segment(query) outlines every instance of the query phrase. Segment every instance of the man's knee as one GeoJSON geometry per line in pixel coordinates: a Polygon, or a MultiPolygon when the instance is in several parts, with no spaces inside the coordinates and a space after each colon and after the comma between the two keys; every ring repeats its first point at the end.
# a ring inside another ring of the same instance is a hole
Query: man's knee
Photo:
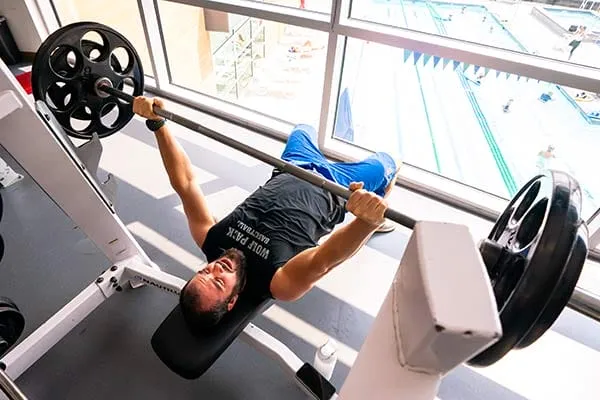
{"type": "Polygon", "coordinates": [[[311,126],[306,124],[297,124],[293,129],[290,135],[290,138],[297,135],[305,136],[307,138],[311,141],[315,143],[317,142],[317,133],[315,129],[311,126]]]}
{"type": "Polygon", "coordinates": [[[394,159],[390,154],[383,152],[378,152],[375,156],[378,161],[382,167],[383,176],[388,179],[394,176],[399,168],[400,167],[399,162],[394,159]]]}

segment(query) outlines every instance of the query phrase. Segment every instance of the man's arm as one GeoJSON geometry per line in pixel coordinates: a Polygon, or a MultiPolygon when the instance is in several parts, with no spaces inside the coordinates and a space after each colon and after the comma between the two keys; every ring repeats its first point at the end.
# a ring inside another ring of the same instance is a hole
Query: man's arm
{"type": "Polygon", "coordinates": [[[387,205],[384,199],[370,192],[363,191],[362,184],[352,183],[350,188],[353,192],[346,206],[357,218],[348,224],[335,231],[324,243],[317,247],[305,250],[291,259],[276,272],[270,284],[271,294],[277,299],[287,301],[294,301],[301,297],[312,288],[315,283],[333,269],[352,256],[363,246],[384,220],[384,215],[387,205]]]}
{"type": "Polygon", "coordinates": [[[271,294],[277,299],[287,301],[293,301],[298,299],[311,289],[315,283],[337,266],[354,255],[366,242],[377,228],[377,226],[372,226],[357,218],[348,224],[335,231],[326,241],[319,246],[305,250],[291,259],[275,273],[270,285],[271,294]]]}
{"type": "MultiPolygon", "coordinates": [[[[216,223],[209,210],[208,205],[195,177],[190,160],[167,126],[163,125],[155,134],[162,160],[170,181],[171,185],[180,198],[188,221],[190,231],[195,242],[202,248],[208,230],[216,223]]],[[[157,120],[162,118],[152,112],[152,106],[155,105],[162,109],[163,105],[162,100],[156,99],[153,100],[140,96],[134,100],[134,112],[143,117],[157,120]]]]}

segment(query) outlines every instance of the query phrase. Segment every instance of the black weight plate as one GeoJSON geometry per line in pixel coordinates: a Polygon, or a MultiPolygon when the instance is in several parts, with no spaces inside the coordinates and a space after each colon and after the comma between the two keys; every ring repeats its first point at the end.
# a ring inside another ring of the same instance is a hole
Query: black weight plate
{"type": "Polygon", "coordinates": [[[40,47],[36,54],[32,68],[32,88],[35,99],[46,102],[57,120],[62,126],[66,133],[77,138],[90,139],[95,132],[102,138],[110,135],[122,129],[134,115],[131,105],[123,102],[113,96],[103,97],[97,95],[94,89],[95,82],[100,78],[108,78],[114,87],[123,89],[126,83],[133,85],[132,96],[143,94],[143,70],[139,56],[130,42],[120,34],[107,26],[92,22],[78,22],[61,28],[50,35],[40,47]],[[88,32],[93,32],[101,39],[97,42],[85,38],[88,32]]]}
{"type": "Polygon", "coordinates": [[[2,236],[0,234],[0,262],[2,261],[4,254],[5,246],[4,241],[2,236]]]}
{"type": "MultiPolygon", "coordinates": [[[[47,100],[49,99],[55,105],[49,109],[56,108],[57,105],[62,104],[66,106],[65,102],[66,96],[72,94],[67,85],[61,87],[54,85],[47,89],[47,100]]],[[[94,50],[99,52],[103,50],[102,46],[98,43],[87,39],[81,39],[81,47],[84,55],[89,56],[94,50]]],[[[67,56],[63,57],[59,57],[54,67],[59,70],[66,70],[70,68],[67,62],[67,56]]],[[[114,71],[122,72],[123,69],[115,55],[111,54],[110,64],[114,71]]],[[[78,107],[71,115],[74,119],[81,120],[86,120],[89,116],[78,107]]],[[[102,109],[102,116],[109,114],[115,107],[106,107],[102,109]]]]}
{"type": "Polygon", "coordinates": [[[15,303],[10,299],[6,297],[0,296],[0,308],[5,307],[16,309],[17,311],[19,310],[15,303]]]}
{"type": "Polygon", "coordinates": [[[493,228],[488,239],[497,242],[507,250],[505,254],[496,265],[487,265],[497,303],[503,330],[503,336],[499,341],[472,359],[468,363],[475,366],[487,366],[499,360],[519,342],[534,325],[542,313],[557,283],[560,279],[577,235],[580,224],[581,196],[579,186],[575,180],[565,173],[557,171],[548,171],[547,173],[536,177],[526,184],[512,200],[493,228]]]}
{"type": "Polygon", "coordinates": [[[4,340],[8,344],[7,348],[0,349],[0,356],[4,355],[1,353],[14,344],[18,340],[24,329],[25,321],[17,306],[9,299],[0,296],[0,339],[4,340]]]}
{"type": "Polygon", "coordinates": [[[532,327],[514,348],[524,348],[532,344],[548,330],[566,306],[574,291],[578,281],[588,254],[588,233],[587,226],[582,224],[579,229],[574,245],[562,274],[553,291],[542,313],[532,327]]]}
{"type": "Polygon", "coordinates": [[[1,192],[0,194],[0,222],[2,221],[3,215],[3,200],[1,192]]]}

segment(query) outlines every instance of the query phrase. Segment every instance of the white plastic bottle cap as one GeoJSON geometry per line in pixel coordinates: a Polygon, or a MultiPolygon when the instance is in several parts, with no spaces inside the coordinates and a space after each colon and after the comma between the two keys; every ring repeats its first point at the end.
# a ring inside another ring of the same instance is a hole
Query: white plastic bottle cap
{"type": "Polygon", "coordinates": [[[329,339],[321,348],[320,351],[323,356],[323,358],[327,359],[331,357],[336,353],[337,349],[337,344],[333,339],[329,339]]]}

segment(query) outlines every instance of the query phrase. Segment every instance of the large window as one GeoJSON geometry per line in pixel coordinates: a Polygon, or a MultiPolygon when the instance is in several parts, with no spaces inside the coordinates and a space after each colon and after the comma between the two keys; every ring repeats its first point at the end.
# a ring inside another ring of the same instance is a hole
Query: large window
{"type": "MultiPolygon", "coordinates": [[[[385,150],[394,153],[408,163],[506,198],[512,198],[521,186],[542,170],[549,168],[567,171],[578,179],[583,188],[584,216],[589,217],[600,205],[600,182],[597,178],[595,153],[600,147],[600,104],[592,93],[517,76],[412,51],[354,39],[348,39],[336,117],[334,136],[374,151],[385,150]]],[[[509,35],[504,31],[498,31],[496,35],[509,35]]]]}
{"type": "Polygon", "coordinates": [[[453,2],[421,0],[354,0],[351,13],[351,17],[380,23],[433,33],[502,48],[537,54],[560,60],[566,60],[585,65],[600,66],[600,14],[596,13],[597,2],[573,0],[560,1],[560,6],[555,6],[555,1],[528,2],[507,0],[498,1],[453,2]]]}
{"type": "Polygon", "coordinates": [[[291,122],[318,125],[324,75],[327,41],[327,34],[309,29],[234,14],[210,11],[195,7],[160,0],[159,9],[172,83],[242,105],[250,109],[291,122]]]}
{"type": "MultiPolygon", "coordinates": [[[[375,151],[385,150],[406,161],[401,176],[405,185],[488,218],[502,207],[528,179],[548,167],[570,172],[583,187],[584,218],[590,217],[591,247],[595,248],[593,256],[600,261],[600,181],[596,175],[600,142],[600,50],[598,2],[560,0],[561,7],[545,3],[507,0],[458,2],[399,0],[216,0],[208,2],[213,9],[200,8],[205,2],[190,0],[104,0],[36,0],[40,3],[52,1],[62,24],[86,19],[108,24],[130,39],[140,54],[147,74],[156,71],[152,88],[225,118],[284,137],[293,123],[307,123],[317,127],[320,147],[327,154],[349,159],[375,151]]],[[[582,276],[584,288],[600,295],[598,268],[591,263],[582,276]]]]}
{"type": "Polygon", "coordinates": [[[153,76],[153,72],[143,27],[138,6],[137,0],[104,0],[100,1],[80,0],[52,0],[61,25],[65,25],[76,22],[83,21],[89,21],[98,22],[110,26],[125,36],[134,45],[141,59],[145,75],[153,76]]]}

